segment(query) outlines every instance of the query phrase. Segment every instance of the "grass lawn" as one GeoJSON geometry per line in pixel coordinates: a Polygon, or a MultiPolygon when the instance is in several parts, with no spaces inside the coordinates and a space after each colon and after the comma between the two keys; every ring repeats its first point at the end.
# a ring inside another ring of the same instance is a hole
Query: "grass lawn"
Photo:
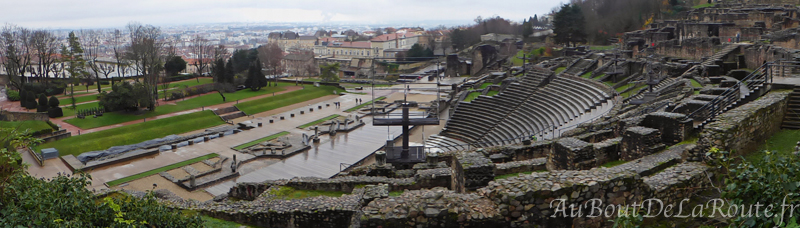
{"type": "Polygon", "coordinates": [[[390,193],[389,191],[389,196],[392,197],[397,197],[401,195],[402,195],[403,191],[391,191],[390,193]]]}
{"type": "Polygon", "coordinates": [[[480,89],[484,89],[490,86],[491,85],[495,85],[492,83],[486,82],[488,83],[483,83],[480,87],[480,89]]]}
{"type": "Polygon", "coordinates": [[[386,98],[387,97],[381,96],[372,101],[369,101],[365,103],[361,104],[349,109],[345,110],[345,112],[351,112],[356,111],[368,105],[370,105],[376,100],[382,100],[386,98]]]}
{"type": "Polygon", "coordinates": [[[492,90],[492,91],[487,92],[487,96],[493,96],[499,93],[499,91],[492,90]]]}
{"type": "Polygon", "coordinates": [[[692,8],[697,9],[701,8],[710,7],[714,6],[716,3],[705,3],[707,4],[702,4],[693,6],[692,8]]]}
{"type": "Polygon", "coordinates": [[[634,95],[640,90],[643,88],[644,88],[648,85],[642,85],[633,89],[628,92],[623,93],[620,95],[624,98],[627,98],[634,95]]]}
{"type": "Polygon", "coordinates": [[[464,101],[466,102],[470,102],[475,99],[480,95],[481,95],[481,92],[473,92],[469,93],[466,97],[464,101]]]}
{"type": "Polygon", "coordinates": [[[619,160],[615,160],[617,161],[610,161],[600,166],[603,167],[609,168],[626,163],[628,161],[619,160]]]}
{"type": "Polygon", "coordinates": [[[189,217],[199,215],[203,223],[202,227],[215,228],[230,228],[251,227],[248,226],[229,221],[218,219],[211,217],[199,214],[199,212],[192,210],[181,210],[182,215],[189,217]]]}
{"type": "Polygon", "coordinates": [[[282,186],[276,191],[272,192],[276,197],[284,199],[300,199],[304,198],[320,196],[339,197],[347,193],[338,191],[329,191],[307,190],[301,190],[286,186],[282,186]]]}
{"type": "Polygon", "coordinates": [[[250,142],[239,145],[233,148],[233,149],[237,150],[241,150],[248,147],[255,145],[259,143],[275,139],[281,136],[289,134],[289,132],[283,131],[278,133],[261,138],[254,140],[250,142]]]}
{"type": "Polygon", "coordinates": [[[99,102],[90,102],[92,103],[88,103],[76,105],[76,109],[72,109],[71,106],[71,102],[69,107],[63,107],[62,109],[64,116],[75,116],[76,114],[76,110],[81,110],[95,108],[99,107],[99,102]]]}
{"type": "MultiPolygon", "coordinates": [[[[95,101],[97,100],[99,95],[97,94],[93,94],[95,95],[90,95],[78,97],[75,97],[75,103],[81,103],[91,101],[95,101]]],[[[66,105],[70,105],[72,104],[71,99],[71,97],[67,96],[67,97],[60,99],[59,100],[59,105],[61,106],[66,105]]]]}
{"type": "Polygon", "coordinates": [[[605,76],[607,74],[603,73],[601,74],[600,74],[597,76],[591,79],[597,80],[605,76]]]}
{"type": "Polygon", "coordinates": [[[793,153],[798,140],[800,140],[800,130],[783,129],[778,131],[756,150],[751,152],[745,156],[746,160],[753,163],[762,161],[763,159],[765,149],[781,155],[786,155],[791,156],[791,153],[793,153]]]}
{"type": "Polygon", "coordinates": [[[621,86],[615,89],[616,91],[621,93],[622,92],[631,87],[635,85],[636,84],[627,84],[622,86],[621,86]]]}
{"type": "Polygon", "coordinates": [[[557,74],[564,71],[566,68],[567,67],[558,67],[555,71],[556,75],[557,74]]]}
{"type": "Polygon", "coordinates": [[[201,161],[220,156],[215,153],[209,154],[194,158],[189,160],[183,161],[162,167],[136,174],[126,177],[111,181],[105,183],[110,187],[135,180],[162,172],[193,164],[201,161]]]}
{"type": "Polygon", "coordinates": [[[30,120],[28,121],[0,121],[0,128],[14,128],[20,131],[28,130],[28,132],[35,132],[40,131],[46,129],[52,128],[47,122],[43,121],[30,120]]]}
{"type": "MultiPolygon", "coordinates": [[[[68,95],[61,94],[63,95],[57,95],[56,97],[60,99],[63,98],[71,97],[68,95]]],[[[80,95],[89,93],[91,92],[87,92],[83,91],[85,92],[75,92],[74,95],[80,95]]],[[[68,92],[68,87],[67,90],[68,92]]]]}
{"type": "Polygon", "coordinates": [[[317,87],[309,86],[304,89],[278,95],[245,102],[240,103],[236,106],[242,111],[250,115],[267,111],[294,104],[310,100],[329,95],[333,95],[334,89],[338,93],[344,92],[340,88],[331,86],[323,86],[317,87]]]}
{"type": "Polygon", "coordinates": [[[590,77],[591,79],[591,73],[593,72],[587,72],[582,75],[581,76],[581,77],[589,79],[590,77]]]}
{"type": "Polygon", "coordinates": [[[318,78],[306,78],[302,80],[304,81],[319,82],[322,80],[318,78]]]}
{"type": "Polygon", "coordinates": [[[297,128],[304,129],[308,127],[316,125],[322,123],[326,121],[331,120],[340,116],[341,115],[335,114],[328,116],[317,120],[312,122],[307,123],[297,127],[297,128]]]}
{"type": "Polygon", "coordinates": [[[693,87],[702,88],[703,86],[698,82],[694,79],[690,79],[691,81],[691,83],[693,87]]]}
{"type": "Polygon", "coordinates": [[[512,58],[512,62],[514,66],[522,66],[523,64],[523,60],[521,59],[519,59],[523,57],[523,54],[527,54],[529,58],[530,57],[530,53],[524,53],[524,51],[523,50],[519,50],[517,54],[512,58]]]}
{"type": "MultiPolygon", "coordinates": [[[[211,93],[182,101],[178,101],[175,105],[163,105],[156,107],[155,111],[139,115],[122,112],[114,112],[104,113],[104,116],[96,118],[87,118],[83,119],[73,118],[64,121],[83,129],[88,129],[122,123],[167,114],[219,104],[236,102],[236,100],[257,96],[269,94],[276,92],[283,91],[284,87],[280,86],[278,87],[265,87],[258,91],[254,91],[247,89],[225,94],[226,102],[223,102],[222,97],[217,93],[211,93]]],[[[66,110],[64,115],[67,116],[66,110]]],[[[289,84],[283,84],[284,86],[289,84]]]]}
{"type": "Polygon", "coordinates": [[[250,227],[244,225],[229,221],[217,219],[212,217],[206,216],[200,216],[203,222],[203,227],[224,228],[231,228],[250,227]]]}
{"type": "MultiPolygon", "coordinates": [[[[213,78],[210,78],[207,77],[203,78],[199,78],[199,83],[197,79],[193,79],[186,81],[170,83],[168,88],[174,88],[182,86],[186,86],[188,87],[213,83],[213,78]]],[[[163,86],[159,85],[159,89],[163,88],[161,87],[163,86]]]]}
{"type": "Polygon", "coordinates": [[[609,45],[607,46],[590,46],[590,50],[601,51],[608,50],[610,50],[616,47],[613,45],[609,45]]]}
{"type": "Polygon", "coordinates": [[[222,120],[210,110],[204,111],[139,123],[91,133],[74,136],[57,141],[43,144],[36,147],[37,151],[41,148],[56,148],[61,156],[68,155],[77,155],[84,152],[107,149],[112,146],[133,144],[148,140],[162,137],[173,134],[178,134],[201,129],[208,128],[224,124],[222,120]]]}
{"type": "MultiPolygon", "coordinates": [[[[373,84],[366,84],[348,83],[340,83],[340,85],[346,88],[356,88],[358,87],[369,88],[373,86],[373,84]]],[[[383,87],[390,87],[393,85],[385,84],[374,84],[374,87],[378,88],[383,87]]]]}

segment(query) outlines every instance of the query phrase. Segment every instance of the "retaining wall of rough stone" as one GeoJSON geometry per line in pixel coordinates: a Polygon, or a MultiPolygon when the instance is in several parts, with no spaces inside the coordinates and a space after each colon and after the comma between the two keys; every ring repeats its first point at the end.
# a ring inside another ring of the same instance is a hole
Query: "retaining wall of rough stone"
{"type": "Polygon", "coordinates": [[[25,112],[0,111],[0,121],[26,121],[31,120],[44,121],[48,121],[50,117],[46,114],[48,113],[25,112]]]}
{"type": "Polygon", "coordinates": [[[700,135],[697,148],[686,156],[688,160],[697,161],[703,159],[705,153],[710,147],[715,147],[721,150],[737,153],[756,150],[758,146],[780,129],[781,124],[785,114],[790,91],[788,90],[771,92],[754,101],[728,111],[716,117],[716,121],[706,125],[700,135]]]}
{"type": "Polygon", "coordinates": [[[499,163],[495,165],[496,167],[494,176],[509,174],[526,172],[546,170],[545,164],[547,160],[546,158],[537,158],[535,159],[526,160],[520,161],[515,161],[503,163],[499,163]]]}

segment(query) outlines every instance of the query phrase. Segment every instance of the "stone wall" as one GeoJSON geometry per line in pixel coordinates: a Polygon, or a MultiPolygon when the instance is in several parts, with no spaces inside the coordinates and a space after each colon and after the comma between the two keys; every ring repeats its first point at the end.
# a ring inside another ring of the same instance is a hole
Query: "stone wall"
{"type": "MultiPolygon", "coordinates": [[[[492,200],[498,207],[502,216],[513,226],[518,226],[531,223],[545,227],[582,227],[599,226],[610,218],[597,217],[591,220],[585,217],[576,219],[565,217],[560,213],[556,214],[555,208],[551,208],[551,203],[557,206],[562,199],[567,208],[569,204],[579,205],[591,199],[600,199],[604,205],[613,204],[628,204],[639,201],[645,196],[649,195],[649,189],[642,180],[641,176],[630,170],[604,169],[600,168],[587,171],[577,171],[569,170],[538,173],[499,180],[484,188],[478,190],[479,194],[492,200]]],[[[581,210],[584,215],[589,214],[588,209],[581,210]]]]}
{"type": "Polygon", "coordinates": [[[515,145],[504,147],[506,148],[500,151],[515,160],[527,160],[546,157],[551,151],[553,141],[547,140],[545,141],[536,141],[531,143],[531,145],[515,145]]]}
{"type": "Polygon", "coordinates": [[[661,142],[668,144],[674,144],[683,141],[691,133],[692,127],[692,120],[684,120],[686,115],[676,113],[664,112],[655,112],[647,115],[642,123],[642,126],[650,128],[657,129],[661,132],[661,142]]]}
{"type": "Polygon", "coordinates": [[[496,164],[495,175],[496,176],[508,174],[546,170],[545,164],[547,160],[544,158],[537,158],[535,159],[509,162],[496,164]]]}
{"type": "MultiPolygon", "coordinates": [[[[334,190],[338,188],[320,178],[312,178],[275,181],[259,184],[248,188],[264,188],[252,201],[202,202],[169,198],[167,204],[175,208],[196,210],[206,215],[245,224],[266,227],[502,227],[610,227],[614,216],[608,217],[600,215],[591,219],[590,214],[599,215],[589,206],[596,200],[604,210],[607,205],[623,206],[637,203],[641,204],[643,199],[657,198],[666,203],[675,203],[693,194],[701,187],[709,185],[705,173],[708,168],[703,163],[692,162],[675,165],[680,159],[680,155],[695,145],[690,144],[679,146],[610,168],[595,168],[588,170],[564,170],[526,174],[493,181],[473,193],[460,193],[441,187],[419,190],[405,190],[400,196],[388,196],[393,184],[366,185],[340,197],[321,196],[301,199],[287,200],[275,196],[281,184],[298,188],[316,185],[334,190]],[[569,204],[585,206],[577,210],[583,215],[578,218],[572,218],[569,204]]],[[[447,169],[419,170],[416,176],[434,175],[447,172],[447,169]]],[[[497,164],[498,171],[514,169],[515,163],[497,164]]],[[[236,196],[238,191],[246,191],[245,184],[240,184],[232,190],[231,196],[236,196]]],[[[467,152],[469,157],[484,157],[480,152],[467,152]]],[[[520,161],[516,163],[541,163],[542,158],[529,161],[520,161]]],[[[465,157],[448,155],[443,158],[465,157]]],[[[615,139],[610,139],[598,144],[607,143],[615,139]]],[[[450,161],[468,160],[463,158],[450,161]]]]}
{"type": "Polygon", "coordinates": [[[45,113],[27,112],[16,112],[8,111],[2,110],[4,111],[0,111],[0,121],[26,121],[30,120],[47,121],[49,120],[49,116],[45,113]]]}
{"type": "Polygon", "coordinates": [[[457,156],[458,161],[462,165],[464,174],[464,185],[466,189],[475,189],[484,186],[494,179],[495,174],[495,165],[487,158],[483,154],[476,152],[467,152],[457,156]]]}
{"type": "Polygon", "coordinates": [[[595,164],[593,149],[592,145],[579,139],[569,137],[571,138],[563,138],[558,140],[553,146],[553,151],[549,154],[547,163],[549,170],[576,170],[593,168],[595,164]]]}
{"type": "Polygon", "coordinates": [[[622,145],[620,153],[620,157],[622,160],[629,161],[643,157],[652,153],[658,151],[657,147],[661,142],[661,135],[658,129],[649,128],[636,126],[628,128],[624,133],[621,141],[622,145]]]}
{"type": "Polygon", "coordinates": [[[715,121],[707,125],[700,134],[697,149],[688,155],[688,159],[694,161],[702,159],[705,153],[709,148],[714,147],[727,151],[739,154],[746,152],[754,151],[758,146],[780,129],[781,124],[787,108],[788,97],[791,91],[787,90],[781,91],[774,91],[767,94],[756,100],[726,112],[717,116],[715,121]]]}

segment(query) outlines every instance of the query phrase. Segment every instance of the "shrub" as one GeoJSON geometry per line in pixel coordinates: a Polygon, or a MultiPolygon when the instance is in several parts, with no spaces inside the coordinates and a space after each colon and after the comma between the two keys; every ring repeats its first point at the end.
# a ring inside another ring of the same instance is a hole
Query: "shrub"
{"type": "MultiPolygon", "coordinates": [[[[730,205],[753,205],[757,203],[764,205],[780,205],[784,204],[793,205],[800,203],[800,194],[797,193],[800,188],[800,162],[796,155],[781,155],[768,151],[764,151],[764,157],[762,161],[752,162],[742,159],[741,163],[734,165],[732,158],[728,157],[729,153],[713,148],[705,154],[711,158],[709,164],[721,172],[721,178],[725,184],[721,187],[722,197],[726,202],[724,208],[730,205]]],[[[800,208],[791,207],[785,214],[777,213],[775,217],[759,216],[750,216],[742,211],[734,212],[732,223],[737,224],[741,227],[777,227],[797,222],[791,215],[800,213],[800,208]]]]}
{"type": "Polygon", "coordinates": [[[99,82],[101,83],[99,84],[104,85],[109,85],[110,83],[110,81],[104,80],[99,82]]]}
{"type": "Polygon", "coordinates": [[[52,118],[62,117],[63,116],[63,112],[62,108],[58,107],[51,107],[48,111],[47,109],[48,115],[51,119],[52,118]]]}
{"type": "Polygon", "coordinates": [[[28,91],[26,97],[25,109],[34,109],[37,107],[36,96],[32,91],[28,91]]]}
{"type": "Polygon", "coordinates": [[[44,94],[40,94],[39,97],[38,101],[37,112],[46,112],[49,107],[48,102],[47,96],[44,94]]]}
{"type": "Polygon", "coordinates": [[[169,96],[168,100],[175,100],[180,99],[184,97],[184,93],[181,91],[172,91],[169,96]]]}
{"type": "Polygon", "coordinates": [[[179,210],[172,209],[160,203],[156,200],[153,192],[148,192],[141,198],[132,196],[122,193],[100,199],[87,188],[91,183],[90,178],[85,174],[70,176],[59,175],[47,180],[41,179],[20,173],[13,176],[8,183],[0,196],[0,204],[4,206],[0,213],[4,226],[13,227],[202,227],[202,221],[199,216],[183,216],[179,210]]]}
{"type": "Polygon", "coordinates": [[[12,90],[8,90],[6,91],[8,100],[13,101],[19,101],[20,99],[20,93],[18,91],[12,90]]]}
{"type": "Polygon", "coordinates": [[[34,92],[34,94],[40,94],[44,93],[46,95],[53,95],[65,93],[64,92],[66,88],[66,84],[62,82],[51,82],[46,85],[39,83],[28,83],[23,85],[24,90],[34,92]]]}
{"type": "Polygon", "coordinates": [[[54,96],[51,96],[48,102],[49,106],[52,108],[56,108],[60,105],[60,101],[54,96]]]}
{"type": "Polygon", "coordinates": [[[22,107],[26,107],[27,99],[27,91],[26,91],[23,89],[19,91],[20,102],[20,106],[22,107]]]}

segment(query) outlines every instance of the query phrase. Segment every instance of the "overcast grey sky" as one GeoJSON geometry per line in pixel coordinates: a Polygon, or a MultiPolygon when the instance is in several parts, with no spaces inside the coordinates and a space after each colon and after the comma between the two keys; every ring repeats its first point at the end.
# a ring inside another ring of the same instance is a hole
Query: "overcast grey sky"
{"type": "Polygon", "coordinates": [[[0,23],[10,23],[32,28],[88,28],[121,27],[131,21],[138,21],[146,24],[163,25],[232,22],[350,22],[363,24],[430,21],[435,20],[462,20],[468,23],[478,16],[487,17],[495,15],[516,21],[520,21],[529,16],[548,13],[554,7],[560,4],[560,0],[517,0],[513,1],[481,0],[251,0],[75,0],[3,0],[5,9],[0,15],[0,23]]]}

